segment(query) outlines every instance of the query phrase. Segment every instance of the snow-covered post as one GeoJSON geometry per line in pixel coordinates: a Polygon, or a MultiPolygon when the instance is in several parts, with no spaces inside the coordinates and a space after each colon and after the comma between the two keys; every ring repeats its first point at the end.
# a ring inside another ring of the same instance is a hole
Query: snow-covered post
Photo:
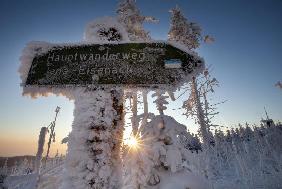
{"type": "Polygon", "coordinates": [[[69,137],[68,148],[68,155],[66,159],[66,177],[64,181],[64,188],[76,188],[74,189],[93,188],[98,189],[119,188],[120,176],[119,168],[121,164],[119,157],[119,152],[122,139],[123,128],[122,125],[122,94],[116,90],[110,91],[101,90],[91,91],[79,90],[75,92],[75,106],[73,127],[69,137]]]}
{"type": "Polygon", "coordinates": [[[40,131],[40,133],[38,141],[38,148],[36,156],[35,167],[35,172],[37,175],[38,176],[40,175],[40,171],[41,163],[42,158],[44,149],[45,138],[47,133],[47,127],[42,127],[40,131]]]}
{"type": "Polygon", "coordinates": [[[122,89],[115,89],[111,90],[111,95],[113,102],[112,106],[115,112],[115,116],[112,123],[113,130],[112,133],[114,145],[112,149],[112,153],[111,158],[112,156],[114,174],[112,179],[113,183],[116,182],[118,186],[119,185],[121,181],[122,173],[122,169],[121,164],[122,166],[121,155],[121,148],[123,136],[124,128],[124,119],[125,115],[124,110],[124,93],[122,89]]]}

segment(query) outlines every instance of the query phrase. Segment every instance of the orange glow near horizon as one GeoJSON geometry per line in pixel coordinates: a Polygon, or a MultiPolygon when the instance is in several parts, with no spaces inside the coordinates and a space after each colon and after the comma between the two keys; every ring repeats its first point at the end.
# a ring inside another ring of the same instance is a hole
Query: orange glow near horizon
{"type": "MultiPolygon", "coordinates": [[[[1,136],[0,134],[0,156],[3,157],[22,156],[26,155],[30,155],[35,156],[37,151],[38,146],[37,141],[37,137],[29,137],[1,136]]],[[[61,144],[59,140],[51,144],[50,152],[49,156],[51,157],[55,156],[55,155],[58,149],[59,156],[61,154],[65,155],[66,154],[67,146],[66,144],[61,144]]],[[[46,155],[48,138],[47,136],[46,139],[44,147],[44,156],[46,155]]]]}

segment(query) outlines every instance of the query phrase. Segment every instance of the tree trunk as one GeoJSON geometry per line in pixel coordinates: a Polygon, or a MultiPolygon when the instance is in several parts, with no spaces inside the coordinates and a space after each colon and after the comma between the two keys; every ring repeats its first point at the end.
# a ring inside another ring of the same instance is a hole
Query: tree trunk
{"type": "Polygon", "coordinates": [[[204,117],[204,112],[201,105],[200,99],[199,92],[197,88],[197,84],[196,79],[194,76],[192,79],[192,92],[194,92],[194,95],[196,103],[197,117],[200,127],[200,132],[201,132],[204,145],[209,145],[209,136],[207,130],[207,126],[204,117]]]}

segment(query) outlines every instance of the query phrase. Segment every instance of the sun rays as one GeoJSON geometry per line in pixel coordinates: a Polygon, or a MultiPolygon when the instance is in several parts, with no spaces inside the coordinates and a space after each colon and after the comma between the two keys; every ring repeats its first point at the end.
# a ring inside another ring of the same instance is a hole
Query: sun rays
{"type": "Polygon", "coordinates": [[[141,143],[142,143],[140,139],[138,137],[131,135],[129,138],[124,140],[124,144],[128,146],[130,150],[132,150],[130,149],[136,150],[141,148],[141,143]]]}

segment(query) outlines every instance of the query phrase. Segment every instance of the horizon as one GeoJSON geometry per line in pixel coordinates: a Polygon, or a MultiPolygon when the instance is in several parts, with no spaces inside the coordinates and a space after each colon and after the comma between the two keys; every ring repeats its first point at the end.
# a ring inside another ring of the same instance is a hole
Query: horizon
{"type": "MultiPolygon", "coordinates": [[[[264,106],[270,117],[276,122],[282,120],[282,90],[274,86],[277,82],[282,80],[281,74],[282,66],[281,44],[282,38],[282,1],[276,0],[245,1],[241,0],[226,1],[218,0],[211,2],[203,1],[157,0],[152,2],[148,0],[136,1],[142,14],[148,16],[153,16],[161,21],[157,24],[145,24],[145,29],[149,31],[153,39],[160,40],[166,40],[170,21],[170,15],[168,11],[178,5],[188,20],[198,23],[202,28],[204,33],[212,36],[216,40],[211,44],[202,44],[197,51],[199,55],[205,59],[206,65],[212,67],[211,75],[219,81],[220,87],[216,88],[212,103],[227,100],[227,102],[219,106],[219,115],[214,122],[228,128],[235,127],[240,123],[259,124],[260,119],[265,116],[264,106]]],[[[59,153],[65,153],[67,146],[58,143],[71,131],[74,106],[73,102],[61,96],[40,97],[36,99],[21,96],[22,90],[19,75],[17,71],[20,63],[19,59],[26,44],[31,41],[44,41],[52,43],[70,43],[81,42],[86,25],[92,20],[105,16],[114,16],[117,5],[116,0],[70,2],[66,1],[55,2],[57,1],[39,2],[34,0],[26,2],[13,0],[8,2],[1,2],[0,13],[1,34],[0,41],[1,62],[0,79],[2,88],[0,100],[0,156],[6,156],[36,155],[38,135],[41,127],[48,126],[55,116],[54,109],[59,105],[61,109],[56,126],[56,143],[51,145],[51,156],[55,154],[58,148],[59,153]]],[[[181,114],[181,110],[172,110],[181,107],[183,100],[188,97],[184,95],[176,102],[171,102],[164,114],[175,115],[175,119],[179,122],[186,125],[188,129],[195,132],[197,128],[192,119],[188,120],[181,114]]],[[[156,111],[151,102],[149,111],[156,111]]]]}

